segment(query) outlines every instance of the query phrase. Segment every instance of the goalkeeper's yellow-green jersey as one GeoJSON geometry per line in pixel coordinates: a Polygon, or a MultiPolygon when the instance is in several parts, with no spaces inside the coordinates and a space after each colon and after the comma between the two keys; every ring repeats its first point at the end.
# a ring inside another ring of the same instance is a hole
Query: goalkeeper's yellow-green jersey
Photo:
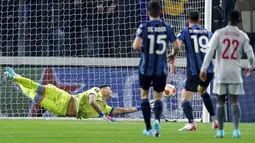
{"type": "Polygon", "coordinates": [[[76,98],[78,103],[78,112],[77,117],[80,118],[91,118],[98,117],[99,115],[91,106],[89,103],[89,95],[92,94],[96,95],[96,101],[100,108],[106,115],[110,115],[111,111],[112,113],[113,108],[107,105],[106,101],[104,100],[103,99],[102,92],[101,94],[100,88],[96,87],[94,87],[82,93],[78,94],[76,98]]]}

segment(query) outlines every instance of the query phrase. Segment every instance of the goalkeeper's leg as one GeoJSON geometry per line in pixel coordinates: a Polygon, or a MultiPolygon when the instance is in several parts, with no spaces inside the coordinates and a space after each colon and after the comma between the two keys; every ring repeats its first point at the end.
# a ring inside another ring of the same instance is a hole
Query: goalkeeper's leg
{"type": "Polygon", "coordinates": [[[49,85],[45,85],[42,87],[46,90],[45,91],[43,95],[43,99],[40,103],[41,107],[42,106],[56,116],[62,116],[60,117],[69,116],[76,116],[76,106],[71,106],[72,105],[76,105],[71,103],[74,103],[74,100],[71,100],[71,95],[63,90],[60,89],[54,86],[55,85],[47,84],[49,85]],[[70,102],[70,109],[69,106],[69,101],[70,102]]]}
{"type": "Polygon", "coordinates": [[[16,74],[12,68],[8,67],[7,67],[4,74],[5,78],[13,81],[17,83],[20,87],[23,92],[29,97],[56,116],[65,116],[67,115],[67,111],[69,100],[70,102],[71,95],[64,91],[59,89],[56,87],[52,85],[46,85],[44,86],[37,83],[27,78],[21,77],[20,75],[16,74]]]}
{"type": "Polygon", "coordinates": [[[23,93],[24,94],[36,102],[38,102],[40,98],[40,96],[37,92],[25,87],[22,85],[18,83],[17,83],[19,87],[23,93]]]}
{"type": "Polygon", "coordinates": [[[19,88],[22,90],[23,94],[24,94],[33,100],[37,103],[39,103],[39,105],[43,107],[49,111],[50,111],[51,113],[52,109],[56,108],[56,105],[54,101],[50,99],[46,98],[43,96],[39,94],[35,91],[25,87],[22,85],[18,83],[19,88]]]}
{"type": "MultiPolygon", "coordinates": [[[[46,92],[43,94],[42,95],[37,93],[37,92],[28,88],[27,88],[20,84],[18,84],[23,93],[30,98],[50,112],[54,115],[57,116],[66,116],[67,114],[68,108],[69,102],[71,98],[71,95],[59,89],[52,85],[46,85],[42,88],[45,88],[46,92]]],[[[69,113],[68,115],[76,116],[75,115],[75,113],[69,113]]]]}
{"type": "Polygon", "coordinates": [[[5,79],[8,79],[13,81],[24,87],[37,92],[39,94],[43,95],[43,94],[45,90],[45,88],[41,85],[27,78],[21,76],[15,73],[13,69],[9,67],[6,67],[5,70],[5,74],[4,72],[5,79]]]}

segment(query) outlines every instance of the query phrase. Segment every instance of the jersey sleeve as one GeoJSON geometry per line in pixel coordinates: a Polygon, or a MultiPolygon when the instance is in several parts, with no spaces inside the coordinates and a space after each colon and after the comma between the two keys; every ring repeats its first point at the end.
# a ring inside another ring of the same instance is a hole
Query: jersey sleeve
{"type": "Polygon", "coordinates": [[[177,37],[178,39],[183,41],[185,38],[185,31],[187,30],[184,29],[180,31],[177,35],[177,37]]]}
{"type": "Polygon", "coordinates": [[[212,37],[209,42],[208,47],[210,49],[216,50],[215,49],[217,48],[219,41],[219,36],[220,38],[219,31],[215,31],[215,32],[212,36],[212,37]]]}
{"type": "Polygon", "coordinates": [[[94,94],[97,98],[97,90],[99,90],[99,88],[95,87],[91,89],[89,89],[88,92],[87,90],[85,95],[87,96],[88,99],[90,95],[90,94],[94,94]]]}
{"type": "Polygon", "coordinates": [[[143,38],[144,26],[145,25],[141,24],[140,25],[137,30],[136,33],[136,37],[138,37],[143,38]]]}
{"type": "Polygon", "coordinates": [[[243,49],[244,47],[244,52],[246,53],[252,51],[253,51],[252,47],[250,43],[250,40],[247,34],[245,32],[244,44],[243,49]]]}
{"type": "Polygon", "coordinates": [[[104,113],[107,115],[111,116],[114,109],[113,107],[106,105],[105,110],[104,108],[104,113]]]}
{"type": "Polygon", "coordinates": [[[213,33],[212,32],[208,32],[209,39],[211,39],[213,35],[213,33]]]}
{"type": "Polygon", "coordinates": [[[168,25],[169,28],[167,29],[169,29],[168,32],[169,41],[172,43],[175,41],[176,41],[177,38],[176,37],[174,33],[173,29],[171,25],[168,25]]]}
{"type": "Polygon", "coordinates": [[[210,40],[208,45],[208,49],[205,56],[201,69],[201,71],[206,71],[211,61],[214,54],[214,52],[218,45],[219,37],[219,33],[217,30],[214,35],[213,35],[211,40],[210,40]]]}

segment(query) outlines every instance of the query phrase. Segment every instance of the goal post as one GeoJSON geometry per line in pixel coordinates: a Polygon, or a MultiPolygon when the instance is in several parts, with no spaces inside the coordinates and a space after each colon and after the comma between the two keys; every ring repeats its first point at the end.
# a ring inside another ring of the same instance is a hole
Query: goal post
{"type": "MultiPolygon", "coordinates": [[[[212,30],[212,1],[210,0],[205,0],[205,5],[204,20],[204,24],[206,25],[204,25],[207,30],[210,31],[212,30]]],[[[210,115],[206,108],[204,104],[203,103],[202,119],[203,122],[206,123],[210,122],[210,115]]],[[[210,94],[211,93],[210,88],[211,84],[210,86],[210,83],[207,89],[207,92],[210,94]]]]}

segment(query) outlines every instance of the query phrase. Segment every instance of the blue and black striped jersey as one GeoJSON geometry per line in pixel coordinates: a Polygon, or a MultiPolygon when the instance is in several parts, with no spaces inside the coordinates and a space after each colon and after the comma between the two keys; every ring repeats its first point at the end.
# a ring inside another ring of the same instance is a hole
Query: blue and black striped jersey
{"type": "Polygon", "coordinates": [[[166,75],[168,73],[167,62],[166,48],[168,47],[169,43],[169,42],[173,42],[177,39],[170,24],[163,22],[165,21],[159,20],[151,20],[146,23],[141,24],[138,29],[136,33],[136,36],[141,38],[143,39],[141,56],[141,60],[139,68],[139,72],[144,75],[151,76],[153,75],[158,76],[166,75]]]}
{"type": "MultiPolygon", "coordinates": [[[[206,52],[207,45],[213,34],[202,27],[198,25],[193,25],[192,27],[186,28],[180,32],[179,33],[177,36],[178,39],[183,41],[183,42],[185,45],[185,47],[187,55],[187,74],[188,76],[197,75],[201,72],[200,71],[206,52]]],[[[207,70],[208,73],[213,73],[213,64],[211,61],[210,65],[207,70]]]]}

